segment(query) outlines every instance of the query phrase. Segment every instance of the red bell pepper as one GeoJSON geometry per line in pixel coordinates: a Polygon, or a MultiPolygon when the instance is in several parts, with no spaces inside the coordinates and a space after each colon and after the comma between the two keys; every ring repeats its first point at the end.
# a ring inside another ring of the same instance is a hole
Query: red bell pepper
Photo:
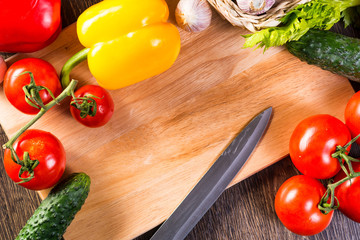
{"type": "Polygon", "coordinates": [[[33,52],[41,49],[53,42],[57,37],[61,30],[61,0],[0,0],[0,52],[33,52]]]}

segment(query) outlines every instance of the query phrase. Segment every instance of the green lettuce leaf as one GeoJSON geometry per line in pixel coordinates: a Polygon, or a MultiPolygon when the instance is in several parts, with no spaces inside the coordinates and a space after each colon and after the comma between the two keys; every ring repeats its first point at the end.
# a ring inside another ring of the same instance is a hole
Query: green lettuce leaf
{"type": "Polygon", "coordinates": [[[344,23],[345,28],[351,24],[352,24],[357,27],[360,27],[360,8],[359,6],[357,7],[348,8],[342,12],[342,15],[344,23]]]}
{"type": "Polygon", "coordinates": [[[264,47],[264,51],[270,47],[283,45],[289,41],[295,41],[305,34],[308,30],[312,28],[324,30],[328,30],[341,19],[343,11],[350,7],[356,6],[360,5],[360,0],[314,0],[307,3],[299,5],[287,13],[284,17],[280,19],[281,26],[267,28],[252,34],[244,35],[246,41],[244,45],[245,48],[257,46],[260,47],[264,47]]]}

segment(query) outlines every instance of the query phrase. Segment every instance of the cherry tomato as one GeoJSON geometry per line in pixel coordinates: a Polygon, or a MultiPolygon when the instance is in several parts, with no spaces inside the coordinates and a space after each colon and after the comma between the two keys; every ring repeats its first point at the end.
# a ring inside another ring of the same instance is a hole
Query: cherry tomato
{"type": "Polygon", "coordinates": [[[332,157],[331,155],[335,152],[338,145],[345,146],[351,139],[351,135],[345,124],[335,117],[325,114],[320,114],[305,119],[298,124],[292,134],[290,141],[290,148],[289,150],[291,159],[296,168],[302,173],[311,177],[319,179],[327,179],[336,175],[341,168],[338,159],[332,157]]]}
{"type": "MultiPolygon", "coordinates": [[[[345,122],[349,129],[351,133],[353,138],[360,134],[360,91],[359,91],[352,96],[348,102],[346,107],[345,110],[345,122]]],[[[360,138],[356,141],[359,145],[360,143],[360,138]]]]}
{"type": "MultiPolygon", "coordinates": [[[[4,91],[7,98],[12,105],[22,112],[28,114],[37,114],[40,110],[28,104],[25,100],[25,94],[23,90],[23,86],[30,84],[30,74],[20,74],[27,71],[33,74],[36,85],[43,86],[47,88],[52,92],[55,97],[59,95],[63,91],[56,71],[52,65],[44,60],[37,58],[25,58],[14,63],[9,67],[4,77],[4,91]]],[[[51,95],[45,90],[40,90],[39,93],[42,100],[44,104],[49,103],[52,99],[51,95]]]]}
{"type": "MultiPolygon", "coordinates": [[[[19,184],[24,187],[33,190],[40,190],[49,188],[56,184],[62,176],[65,169],[66,160],[66,156],[64,148],[60,141],[55,136],[48,132],[40,130],[32,129],[24,132],[15,142],[13,146],[20,160],[23,161],[23,156],[24,152],[28,152],[31,160],[38,160],[39,164],[34,169],[34,176],[30,181],[19,184]]],[[[8,175],[13,181],[17,183],[21,181],[18,176],[21,166],[13,161],[11,157],[11,151],[6,148],[4,155],[4,166],[8,175]]],[[[29,172],[24,172],[20,177],[25,178],[29,176],[29,172]]]]}
{"type": "MultiPolygon", "coordinates": [[[[335,188],[335,195],[340,203],[339,209],[342,213],[352,220],[360,223],[360,207],[359,203],[360,195],[360,177],[356,177],[343,183],[335,188]]],[[[334,182],[337,182],[346,177],[345,172],[341,171],[334,177],[334,182]]],[[[355,172],[360,172],[360,163],[356,162],[352,162],[352,165],[355,172]]]]}
{"type": "MultiPolygon", "coordinates": [[[[75,107],[71,104],[70,109],[72,116],[79,122],[84,125],[88,127],[100,127],[106,124],[111,118],[113,114],[114,110],[114,103],[110,94],[103,88],[99,86],[95,85],[85,85],[77,90],[75,93],[75,98],[81,98],[86,96],[91,98],[95,100],[97,109],[96,110],[96,114],[93,116],[88,115],[83,118],[80,115],[80,110],[75,107]]],[[[80,99],[80,104],[82,101],[80,99]]]]}
{"type": "Polygon", "coordinates": [[[275,210],[277,215],[286,228],[295,233],[301,235],[308,236],[317,234],[324,230],[330,223],[333,215],[333,211],[326,215],[321,212],[317,207],[323,195],[326,191],[325,187],[316,179],[303,175],[298,175],[290,178],[281,185],[275,197],[275,210]]]}

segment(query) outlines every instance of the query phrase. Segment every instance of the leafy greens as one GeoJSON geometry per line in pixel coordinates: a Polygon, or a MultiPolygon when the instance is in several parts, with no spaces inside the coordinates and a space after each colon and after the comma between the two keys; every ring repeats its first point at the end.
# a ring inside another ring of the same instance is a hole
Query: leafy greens
{"type": "MultiPolygon", "coordinates": [[[[343,14],[344,10],[348,9],[348,8],[360,5],[360,0],[312,0],[312,1],[299,5],[287,13],[284,17],[280,19],[281,26],[267,28],[252,34],[244,35],[246,41],[243,47],[253,47],[257,45],[259,47],[264,47],[265,51],[268,47],[284,45],[287,41],[295,41],[305,34],[309,29],[313,28],[323,30],[328,30],[343,17],[349,16],[347,14],[343,14]]],[[[349,17],[348,24],[351,21],[349,17]]]]}
{"type": "Polygon", "coordinates": [[[351,24],[354,24],[354,26],[359,27],[360,27],[360,6],[356,7],[348,8],[342,12],[342,14],[344,22],[344,26],[346,27],[351,24]]]}

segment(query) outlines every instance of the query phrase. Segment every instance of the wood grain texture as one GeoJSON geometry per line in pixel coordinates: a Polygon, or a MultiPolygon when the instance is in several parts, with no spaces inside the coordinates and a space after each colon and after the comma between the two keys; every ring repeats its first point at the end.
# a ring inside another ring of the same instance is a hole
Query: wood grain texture
{"type": "MultiPolygon", "coordinates": [[[[0,152],[1,156],[0,158],[1,162],[0,167],[0,181],[1,185],[0,190],[0,233],[1,239],[14,239],[14,238],[20,230],[27,220],[33,213],[37,207],[40,203],[40,199],[38,195],[34,192],[21,187],[15,185],[12,181],[7,175],[4,169],[3,160],[3,150],[1,147],[0,152]]],[[[3,145],[8,139],[4,132],[0,126],[0,144],[3,145]]]]}
{"type": "MultiPolygon", "coordinates": [[[[210,211],[216,211],[213,213],[209,213],[210,217],[205,216],[204,218],[198,225],[194,230],[188,237],[190,239],[258,239],[258,236],[264,236],[265,239],[299,239],[292,235],[278,222],[276,224],[276,216],[275,216],[271,206],[273,200],[272,199],[275,193],[274,186],[281,186],[282,178],[280,182],[279,176],[273,174],[272,170],[269,173],[267,169],[262,172],[240,183],[236,185],[232,188],[228,189],[218,202],[210,211]],[[268,204],[266,208],[263,208],[264,201],[268,204]],[[265,196],[265,198],[256,199],[260,196],[265,196]],[[266,171],[266,176],[260,174],[266,171]],[[244,194],[244,188],[247,189],[246,194],[244,194]],[[257,191],[252,191],[255,187],[257,191]],[[238,210],[232,212],[232,209],[238,210]],[[263,232],[264,233],[259,233],[259,230],[263,232]],[[260,180],[256,180],[258,176],[260,180]],[[236,215],[239,211],[240,215],[236,215]],[[269,191],[268,186],[271,186],[269,191]],[[256,202],[254,204],[253,205],[252,201],[256,202]],[[275,220],[275,226],[273,225],[275,220]],[[266,182],[266,177],[268,179],[266,182]],[[237,188],[239,187],[241,191],[237,188]],[[263,228],[259,228],[263,226],[263,228]]],[[[203,108],[198,109],[199,105],[193,108],[188,108],[187,111],[188,115],[190,113],[196,117],[195,119],[202,119],[201,113],[206,112],[206,107],[211,107],[216,110],[217,104],[219,107],[223,106],[226,99],[239,102],[241,100],[230,95],[234,91],[233,87],[237,85],[235,79],[230,79],[229,81],[224,83],[219,80],[211,83],[215,86],[219,82],[220,88],[219,92],[212,90],[210,85],[208,90],[203,93],[199,93],[200,89],[193,85],[197,91],[195,92],[199,97],[201,99],[205,100],[210,99],[210,102],[206,104],[203,108]],[[222,100],[224,96],[226,96],[225,100],[221,101],[211,101],[211,97],[220,97],[222,100]]],[[[148,127],[158,126],[161,122],[162,124],[166,118],[162,117],[154,117],[155,120],[148,125],[145,125],[139,128],[132,128],[137,129],[138,133],[135,131],[128,134],[124,141],[129,147],[134,146],[133,140],[146,136],[151,137],[143,140],[145,144],[148,140],[158,139],[157,133],[151,132],[148,127]],[[146,133],[139,133],[143,131],[146,133]]],[[[91,208],[87,209],[94,209],[94,211],[98,211],[95,222],[89,220],[85,218],[80,221],[77,216],[77,220],[70,226],[76,231],[79,225],[83,224],[91,226],[95,226],[89,224],[95,224],[106,225],[109,215],[112,216],[111,209],[106,209],[100,211],[96,210],[97,204],[92,204],[91,208]]],[[[347,220],[344,225],[346,225],[339,228],[337,227],[333,227],[329,228],[329,234],[336,234],[336,236],[342,236],[349,237],[343,239],[352,239],[351,236],[353,235],[346,235],[347,225],[352,230],[354,226],[347,220]]],[[[69,14],[74,16],[82,11],[80,8],[88,5],[90,1],[77,1],[73,2],[69,2],[68,5],[73,5],[69,11],[65,11],[69,14]]],[[[260,83],[251,82],[251,78],[252,74],[259,75],[258,71],[264,70],[260,67],[258,69],[254,68],[254,71],[248,70],[244,76],[246,79],[250,79],[250,83],[244,84],[246,89],[251,88],[252,84],[256,85],[260,83]]],[[[173,117],[174,122],[179,122],[186,121],[191,122],[186,114],[179,115],[175,113],[180,109],[174,109],[169,116],[173,117]]],[[[124,180],[128,181],[132,181],[133,177],[135,174],[134,169],[133,171],[134,166],[126,166],[125,170],[131,170],[123,176],[124,180]]],[[[224,145],[232,138],[228,136],[225,136],[225,130],[222,138],[217,135],[216,136],[219,140],[215,143],[224,145]]],[[[88,235],[84,236],[88,239],[122,239],[117,236],[112,235],[106,238],[100,238],[96,235],[92,234],[91,236],[88,235]]],[[[2,225],[6,231],[12,231],[14,237],[18,231],[14,231],[12,227],[7,226],[7,222],[3,223],[2,221],[2,225]]],[[[176,160],[174,156],[170,152],[169,156],[170,160],[168,168],[171,169],[171,164],[176,164],[176,160]]],[[[292,112],[291,110],[288,114],[292,114],[300,112],[304,114],[303,110],[309,105],[305,104],[296,111],[292,112]]],[[[110,201],[110,207],[115,204],[122,199],[123,195],[118,198],[114,196],[114,199],[110,201]]],[[[297,92],[299,88],[301,91],[302,85],[300,84],[296,87],[291,85],[290,88],[293,87],[292,91],[297,92]]],[[[278,171],[283,171],[284,165],[278,164],[273,167],[279,170],[278,171]]],[[[10,181],[7,185],[11,191],[14,191],[14,188],[19,188],[14,186],[10,181]]],[[[161,131],[162,136],[167,136],[167,133],[172,133],[171,130],[164,129],[162,133],[161,131]]],[[[280,177],[284,177],[285,175],[290,176],[292,172],[288,172],[285,167],[285,170],[280,177]]],[[[217,129],[223,129],[221,124],[225,124],[221,122],[219,127],[214,123],[209,127],[214,127],[217,129]]],[[[216,158],[212,155],[217,155],[221,150],[219,146],[219,150],[214,151],[214,153],[211,153],[211,156],[214,160],[216,158]]],[[[276,54],[286,54],[278,56],[282,56],[275,60],[281,60],[283,56],[287,54],[280,50],[276,54]]],[[[191,95],[189,100],[185,101],[185,103],[180,107],[185,106],[189,107],[189,101],[191,104],[191,95]]],[[[228,112],[224,111],[222,114],[226,117],[234,117],[228,112]]],[[[225,61],[230,58],[221,58],[225,62],[221,66],[224,68],[228,67],[225,61]]],[[[194,141],[195,145],[194,149],[198,152],[201,147],[194,141]]],[[[170,201],[180,201],[179,197],[171,196],[173,198],[172,200],[169,198],[170,201]]],[[[190,40],[190,35],[186,34],[182,36],[184,36],[185,41],[190,40]]],[[[264,82],[265,83],[261,83],[262,89],[266,89],[267,84],[272,84],[264,82]]],[[[120,185],[120,189],[115,187],[113,191],[126,191],[126,189],[122,189],[120,185]]],[[[149,224],[145,218],[142,222],[138,222],[139,225],[145,224],[149,224]]],[[[242,61],[244,62],[248,60],[257,61],[262,61],[256,58],[252,59],[249,58],[242,61]]],[[[140,190],[136,194],[141,198],[144,193],[140,190]]],[[[134,98],[130,98],[130,103],[136,102],[137,100],[135,96],[134,98]]],[[[235,134],[239,129],[234,128],[229,131],[235,134]]],[[[199,175],[192,178],[195,184],[197,178],[201,177],[199,175]]],[[[12,201],[10,196],[5,196],[6,201],[12,201]]],[[[195,133],[200,137],[204,137],[200,131],[195,133]]],[[[332,94],[336,95],[338,89],[334,88],[332,94]]],[[[173,138],[168,141],[169,146],[172,146],[173,138]]],[[[246,113],[244,119],[251,116],[251,113],[246,113]]],[[[167,216],[161,216],[157,222],[160,223],[161,219],[163,219],[167,216]]],[[[19,197],[23,193],[17,193],[13,196],[19,197]]],[[[188,130],[183,127],[178,127],[182,131],[188,130]]],[[[160,202],[160,207],[163,207],[163,203],[168,204],[167,202],[160,202]]],[[[283,104],[283,110],[288,108],[286,104],[283,104]]],[[[81,239],[79,238],[73,238],[70,234],[68,239],[81,239]]],[[[157,189],[162,190],[162,186],[155,186],[157,189]]],[[[276,65],[276,61],[272,62],[270,60],[270,64],[276,65]]],[[[146,188],[146,184],[144,184],[139,187],[142,188],[146,188]]],[[[183,177],[184,176],[178,173],[178,178],[183,177]]],[[[98,194],[106,193],[106,191],[100,191],[98,194]]],[[[284,101],[280,98],[276,98],[277,101],[284,101]]],[[[159,103],[161,99],[157,99],[155,98],[155,102],[157,101],[159,103]]],[[[198,40],[200,42],[196,46],[200,46],[202,41],[198,40]]],[[[196,57],[201,53],[196,54],[191,57],[196,57]]],[[[309,95],[302,95],[302,96],[304,99],[309,95]]],[[[8,212],[9,216],[13,217],[11,212],[8,212]]],[[[22,216],[23,220],[28,218],[26,216],[22,216]]],[[[152,225],[157,225],[156,220],[152,225]]],[[[145,240],[149,235],[144,235],[145,240]]],[[[154,178],[148,178],[150,182],[154,178]]],[[[101,184],[99,184],[97,188],[101,188],[101,184]]],[[[33,196],[33,192],[29,193],[25,195],[29,194],[33,196]]],[[[14,226],[18,223],[14,220],[14,226]]],[[[21,229],[19,225],[17,225],[17,229],[21,229]]],[[[138,202],[133,202],[134,205],[138,204],[138,202]]],[[[136,168],[142,171],[144,170],[141,168],[136,168]]],[[[170,5],[170,7],[173,8],[174,4],[170,5]]],[[[225,26],[228,25],[225,23],[221,23],[225,26]]],[[[310,90],[315,87],[314,86],[309,88],[310,90]]],[[[186,92],[183,92],[184,96],[186,96],[186,92]]],[[[168,185],[172,188],[172,183],[168,185]]],[[[21,218],[21,214],[18,214],[19,218],[21,218]]],[[[210,51],[209,55],[214,53],[210,51]]],[[[214,56],[222,56],[220,52],[219,55],[214,56]]],[[[79,74],[80,78],[82,76],[80,72],[79,74]]],[[[185,124],[184,126],[188,127],[189,125],[185,124]]],[[[5,173],[2,171],[2,177],[5,173]]],[[[49,128],[55,127],[56,130],[56,126],[52,126],[49,128]]],[[[224,45],[224,47],[228,47],[228,45],[224,45]]],[[[267,70],[271,72],[271,68],[267,70]]],[[[329,95],[326,99],[330,99],[329,95]]],[[[273,131],[281,131],[277,129],[273,131]]],[[[36,207],[36,203],[32,205],[36,207]]],[[[233,45],[229,47],[234,47],[235,44],[233,45]]],[[[158,91],[159,91],[163,88],[159,88],[158,91]]],[[[79,167],[82,164],[78,163],[79,167]]],[[[111,178],[106,181],[111,181],[111,178]]],[[[154,100],[154,99],[148,98],[150,100],[154,100]]],[[[149,229],[149,227],[143,227],[145,228],[149,229]]],[[[329,76],[335,77],[330,74],[329,76]]],[[[205,63],[205,67],[208,67],[205,63]]],[[[211,65],[210,68],[215,65],[211,65]]],[[[195,72],[195,75],[199,72],[195,72]]],[[[174,87],[177,85],[171,85],[174,87]]],[[[126,106],[125,102],[123,106],[126,106]]],[[[139,110],[145,110],[143,108],[139,110]]],[[[311,109],[312,112],[315,109],[311,109]]],[[[338,114],[340,115],[340,109],[338,114]]],[[[303,116],[297,116],[300,118],[303,116]]],[[[131,220],[132,216],[129,216],[131,220]]],[[[69,231],[73,231],[70,228],[69,231]]],[[[6,239],[12,239],[11,237],[6,239]]],[[[241,46],[241,43],[238,44],[241,46]]],[[[283,63],[286,65],[287,63],[283,63]]],[[[322,97],[325,95],[321,95],[322,97]]],[[[180,179],[181,181],[184,179],[180,179]]],[[[341,237],[338,239],[342,239],[341,237]]]]}

